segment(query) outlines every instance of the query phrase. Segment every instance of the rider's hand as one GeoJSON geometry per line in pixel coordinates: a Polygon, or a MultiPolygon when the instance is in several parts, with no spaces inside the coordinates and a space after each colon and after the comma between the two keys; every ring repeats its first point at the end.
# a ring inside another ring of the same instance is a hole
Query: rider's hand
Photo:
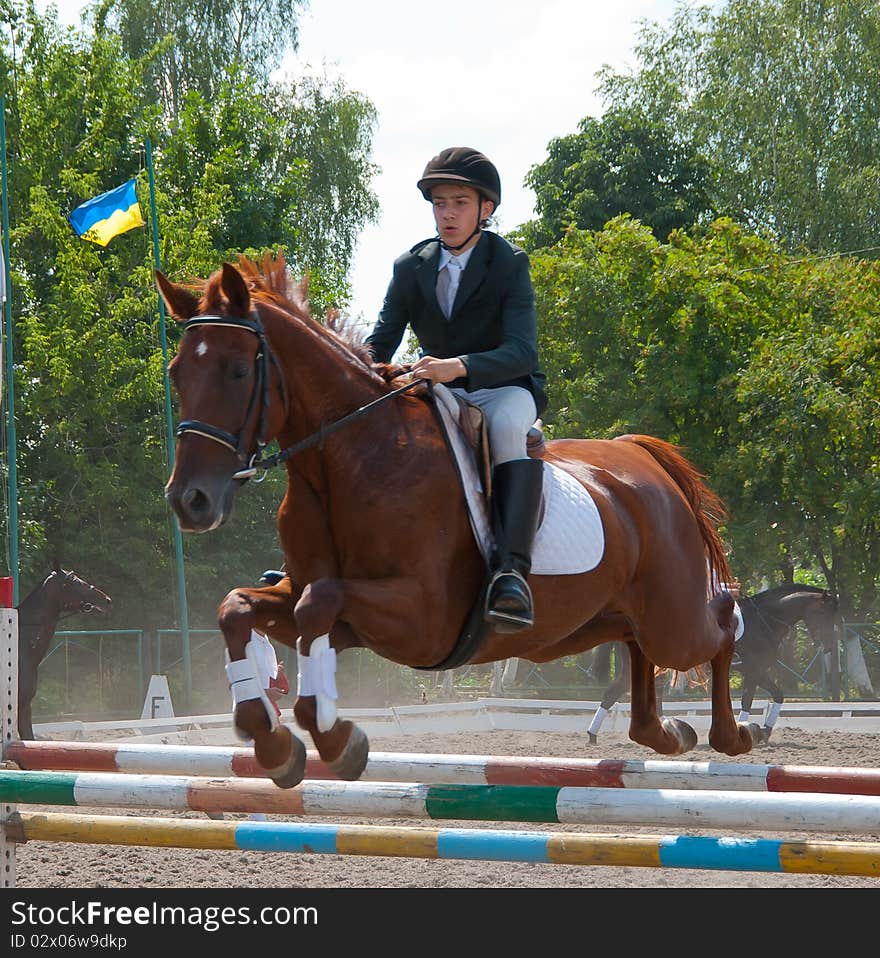
{"type": "Polygon", "coordinates": [[[446,383],[467,375],[467,369],[463,361],[459,358],[441,359],[429,356],[424,356],[417,360],[410,368],[411,376],[427,379],[434,383],[446,383]]]}

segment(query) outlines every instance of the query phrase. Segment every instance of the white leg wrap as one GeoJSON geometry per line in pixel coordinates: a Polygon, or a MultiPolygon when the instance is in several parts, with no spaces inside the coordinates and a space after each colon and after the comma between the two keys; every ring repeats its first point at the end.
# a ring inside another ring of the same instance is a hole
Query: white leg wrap
{"type": "Polygon", "coordinates": [[[605,709],[600,705],[597,709],[594,715],[591,723],[588,729],[588,734],[597,734],[603,723],[606,716],[610,714],[610,710],[605,709]]]}
{"type": "Polygon", "coordinates": [[[301,652],[301,639],[297,640],[298,662],[298,695],[316,697],[318,731],[326,732],[331,729],[337,718],[337,703],[338,695],[335,678],[336,666],[336,651],[329,646],[329,635],[325,634],[313,640],[308,657],[301,652]]]}
{"type": "Polygon", "coordinates": [[[739,640],[744,634],[744,623],[742,613],[738,603],[734,602],[734,619],[736,624],[735,635],[735,642],[739,640]]]}
{"type": "Polygon", "coordinates": [[[226,662],[225,669],[233,700],[233,711],[242,701],[253,700],[260,700],[263,704],[270,722],[270,730],[274,731],[279,725],[278,715],[271,701],[266,694],[259,679],[255,656],[255,647],[250,640],[245,647],[246,659],[226,662]]]}
{"type": "Polygon", "coordinates": [[[738,723],[748,723],[750,720],[750,711],[745,710],[741,710],[738,717],[738,723]]]}
{"type": "Polygon", "coordinates": [[[765,722],[765,727],[770,728],[774,728],[781,710],[781,703],[774,702],[770,704],[765,722]]]}

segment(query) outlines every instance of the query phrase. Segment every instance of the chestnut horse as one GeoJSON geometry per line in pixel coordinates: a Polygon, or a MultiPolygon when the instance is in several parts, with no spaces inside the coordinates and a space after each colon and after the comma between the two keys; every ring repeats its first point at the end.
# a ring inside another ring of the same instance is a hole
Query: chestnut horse
{"type": "Polygon", "coordinates": [[[733,600],[724,592],[707,604],[707,575],[724,582],[730,574],[716,526],[723,505],[674,446],[648,436],[623,436],[613,440],[558,440],[546,443],[541,457],[587,487],[604,525],[605,552],[594,570],[580,574],[530,576],[537,622],[530,630],[502,635],[489,627],[464,659],[455,653],[487,578],[486,564],[471,529],[464,494],[426,384],[402,378],[402,367],[372,365],[364,348],[310,316],[302,287],[289,280],[282,256],[258,266],[242,257],[237,266],[227,264],[195,288],[173,283],[157,270],[156,282],[170,313],[184,325],[179,347],[169,369],[180,407],[176,460],[165,494],[184,532],[209,533],[228,519],[235,493],[260,465],[287,464],[287,489],[276,518],[288,576],[273,587],[233,589],[219,606],[219,621],[230,659],[226,670],[236,698],[234,724],[241,735],[253,738],[256,758],[276,784],[288,788],[302,780],[306,748],[267,707],[246,650],[253,626],[299,651],[300,682],[293,715],[340,778],[358,779],[367,761],[368,741],[360,728],[336,716],[335,653],[362,646],[395,663],[429,669],[519,657],[540,663],[584,651],[611,640],[632,636],[632,712],[630,738],[664,755],[678,755],[694,747],[698,739],[690,725],[658,716],[654,691],[654,665],[684,670],[710,662],[713,711],[709,743],[732,757],[751,750],[751,734],[734,717],[728,685],[734,635],[733,600]],[[276,437],[282,452],[263,459],[264,446],[276,437]]]}

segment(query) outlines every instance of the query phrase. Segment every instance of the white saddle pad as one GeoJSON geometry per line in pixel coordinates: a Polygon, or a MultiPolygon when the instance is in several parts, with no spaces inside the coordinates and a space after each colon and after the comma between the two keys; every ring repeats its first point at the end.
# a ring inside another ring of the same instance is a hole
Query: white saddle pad
{"type": "MultiPolygon", "coordinates": [[[[604,532],[600,515],[595,503],[584,486],[560,468],[545,462],[543,484],[543,514],[533,547],[531,575],[578,574],[592,570],[599,564],[604,553],[604,532]]],[[[476,540],[484,556],[488,560],[492,545],[491,527],[487,504],[472,450],[458,427],[458,404],[447,388],[436,384],[434,391],[460,471],[476,540]]]]}

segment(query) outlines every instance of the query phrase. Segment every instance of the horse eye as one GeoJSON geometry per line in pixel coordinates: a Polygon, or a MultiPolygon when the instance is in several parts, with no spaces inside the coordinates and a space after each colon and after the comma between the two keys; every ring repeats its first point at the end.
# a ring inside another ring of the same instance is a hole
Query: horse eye
{"type": "Polygon", "coordinates": [[[233,365],[232,372],[232,377],[235,379],[244,379],[250,374],[250,368],[249,364],[242,360],[243,361],[238,361],[233,365]]]}

